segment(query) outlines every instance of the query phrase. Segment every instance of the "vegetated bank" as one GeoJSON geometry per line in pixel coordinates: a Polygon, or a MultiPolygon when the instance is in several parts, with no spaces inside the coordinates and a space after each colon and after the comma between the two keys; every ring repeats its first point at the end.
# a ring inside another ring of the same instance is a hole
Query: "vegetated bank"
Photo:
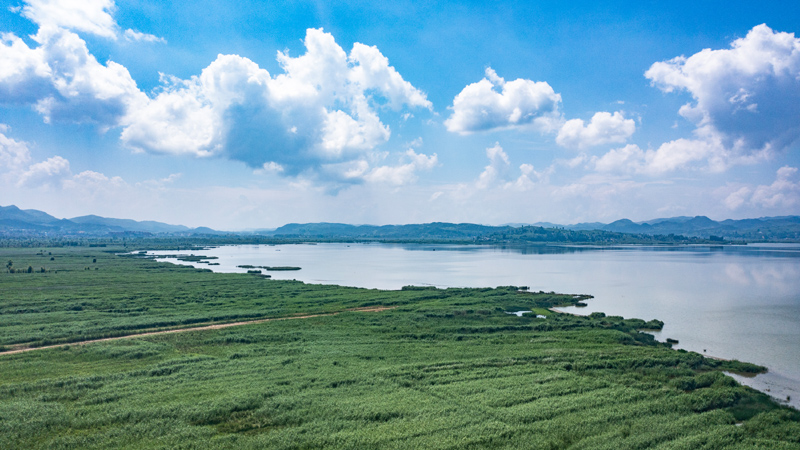
{"type": "Polygon", "coordinates": [[[6,347],[74,342],[96,337],[209,322],[341,311],[348,308],[382,305],[397,308],[375,313],[343,312],[337,315],[82,345],[0,356],[0,448],[591,448],[800,448],[800,413],[772,401],[765,395],[737,384],[719,371],[757,372],[763,368],[744,363],[712,360],[695,353],[674,350],[638,330],[658,323],[598,315],[583,317],[552,313],[548,307],[574,303],[586,297],[542,292],[531,293],[513,286],[490,289],[444,289],[408,287],[399,291],[384,291],[271,280],[249,274],[219,274],[115,253],[130,249],[103,247],[1,249],[0,259],[14,267],[44,267],[45,272],[0,272],[0,344],[6,347]],[[529,309],[532,313],[518,318],[505,312],[529,309]]]}
{"type": "Polygon", "coordinates": [[[696,236],[690,237],[674,233],[664,234],[631,233],[601,230],[574,230],[561,227],[521,226],[489,226],[470,224],[436,223],[424,224],[394,225],[375,226],[365,225],[357,226],[342,224],[319,223],[303,224],[288,224],[272,232],[272,237],[313,242],[375,242],[398,243],[463,243],[500,245],[553,244],[628,245],[688,245],[706,244],[717,245],[743,242],[726,240],[715,236],[704,238],[696,236]]]}
{"type": "Polygon", "coordinates": [[[745,243],[715,236],[706,238],[676,234],[662,234],[632,233],[602,230],[577,230],[562,228],[548,228],[537,226],[488,226],[469,224],[435,223],[423,224],[373,226],[317,223],[313,224],[288,224],[268,234],[199,234],[189,235],[166,233],[141,235],[110,233],[92,234],[72,233],[53,234],[31,231],[24,233],[0,230],[0,247],[26,247],[119,246],[152,250],[187,250],[217,245],[276,244],[309,243],[317,242],[364,243],[374,242],[387,243],[516,245],[541,245],[545,244],[574,245],[717,245],[745,243]]]}

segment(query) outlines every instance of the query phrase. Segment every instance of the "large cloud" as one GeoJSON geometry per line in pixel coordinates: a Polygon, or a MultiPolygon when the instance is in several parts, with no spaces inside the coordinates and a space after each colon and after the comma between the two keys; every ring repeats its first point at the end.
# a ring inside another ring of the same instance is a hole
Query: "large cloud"
{"type": "Polygon", "coordinates": [[[469,134],[480,131],[533,128],[542,131],[552,131],[561,123],[561,115],[559,108],[562,99],[547,82],[536,82],[525,79],[518,79],[508,82],[496,74],[491,68],[487,68],[485,78],[464,88],[454,99],[452,108],[453,113],[445,122],[447,130],[461,134],[469,134]]]}
{"type": "Polygon", "coordinates": [[[249,59],[236,55],[221,55],[199,75],[187,80],[167,79],[162,91],[145,106],[131,113],[121,139],[132,148],[148,152],[202,156],[220,156],[241,161],[255,168],[270,168],[286,175],[319,174],[349,182],[364,180],[372,149],[388,140],[391,130],[381,122],[376,109],[383,104],[395,109],[405,106],[432,107],[424,94],[402,78],[377,48],[356,43],[348,56],[332,36],[319,29],[308,29],[305,39],[306,53],[296,58],[280,51],[277,58],[284,72],[274,77],[249,59]]]}
{"type": "Polygon", "coordinates": [[[644,75],[663,92],[686,91],[692,96],[693,101],[684,105],[679,113],[697,126],[697,138],[703,140],[716,139],[729,158],[746,158],[785,149],[800,139],[800,39],[789,33],[775,32],[766,25],[758,25],[748,32],[746,37],[734,40],[730,49],[713,50],[705,49],[687,58],[683,56],[653,64],[644,75]]]}
{"type": "Polygon", "coordinates": [[[710,172],[721,172],[736,164],[751,164],[768,159],[779,151],[784,151],[800,140],[800,41],[793,34],[775,32],[764,24],[753,28],[745,37],[734,41],[730,49],[716,50],[706,49],[687,58],[683,56],[653,64],[644,75],[664,92],[687,91],[694,100],[681,107],[679,113],[696,125],[693,137],[666,142],[654,149],[642,149],[635,145],[630,145],[610,151],[601,157],[593,159],[594,167],[600,172],[620,172],[659,175],[680,170],[698,170],[710,172]]]}
{"type": "Polygon", "coordinates": [[[622,113],[618,111],[613,113],[605,112],[596,112],[587,126],[582,119],[573,119],[566,122],[562,126],[556,138],[556,142],[563,147],[576,148],[581,149],[611,143],[623,143],[635,132],[635,122],[631,119],[626,119],[622,113]]]}
{"type": "Polygon", "coordinates": [[[0,48],[0,103],[10,103],[31,104],[47,121],[92,122],[105,127],[118,125],[120,121],[133,107],[146,101],[146,95],[141,92],[125,67],[111,61],[102,66],[89,52],[84,41],[72,32],[57,28],[41,28],[33,38],[39,45],[34,48],[29,47],[21,38],[9,33],[3,33],[0,48]]]}

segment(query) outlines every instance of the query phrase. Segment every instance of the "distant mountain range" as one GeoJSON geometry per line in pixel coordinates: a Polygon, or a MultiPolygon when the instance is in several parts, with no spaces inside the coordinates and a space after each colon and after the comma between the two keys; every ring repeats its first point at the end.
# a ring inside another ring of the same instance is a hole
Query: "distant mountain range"
{"type": "Polygon", "coordinates": [[[539,227],[545,229],[562,229],[576,231],[599,231],[654,236],[680,235],[692,238],[758,241],[800,241],[800,216],[769,217],[756,219],[714,221],[705,216],[662,218],[637,223],[627,219],[622,219],[608,224],[598,223],[582,223],[571,225],[563,225],[551,223],[517,224],[501,226],[489,226],[470,224],[437,223],[410,225],[387,225],[383,226],[361,225],[357,226],[337,223],[288,224],[278,228],[269,234],[278,237],[309,238],[424,239],[468,239],[483,238],[498,234],[521,235],[515,229],[526,226],[539,227]]]}
{"type": "Polygon", "coordinates": [[[204,227],[194,229],[180,225],[173,225],[152,221],[136,221],[128,219],[122,219],[106,218],[94,215],[90,215],[66,219],[58,219],[44,212],[36,210],[22,210],[12,205],[4,207],[0,206],[0,234],[17,236],[36,235],[50,235],[54,236],[73,235],[113,235],[117,234],[138,235],[165,234],[181,235],[204,234],[221,234],[220,232],[204,227]]]}
{"type": "Polygon", "coordinates": [[[558,227],[574,230],[596,230],[653,235],[666,235],[673,234],[694,237],[708,238],[715,236],[730,239],[754,241],[771,241],[800,240],[800,216],[768,217],[753,219],[715,221],[705,216],[688,217],[682,216],[670,218],[661,218],[637,223],[627,219],[622,219],[608,224],[596,223],[582,223],[571,225],[554,225],[558,227]]]}
{"type": "Polygon", "coordinates": [[[471,239],[495,233],[504,229],[513,229],[507,226],[501,227],[480,225],[463,223],[459,224],[434,222],[427,224],[391,225],[378,226],[368,225],[352,225],[337,223],[288,224],[278,228],[270,234],[277,237],[298,238],[317,238],[321,239],[334,238],[387,239],[471,239]]]}
{"type": "MultiPolygon", "coordinates": [[[[125,235],[211,235],[232,234],[272,236],[278,238],[322,239],[445,240],[466,240],[537,239],[542,236],[570,238],[577,235],[563,232],[559,234],[552,230],[592,231],[652,236],[682,235],[690,238],[759,241],[791,241],[800,242],[800,216],[768,217],[753,219],[715,221],[705,216],[662,218],[639,222],[623,219],[607,224],[597,222],[563,225],[546,222],[530,224],[513,224],[501,226],[491,226],[463,223],[459,224],[435,222],[426,224],[388,225],[381,226],[332,223],[287,224],[275,230],[235,233],[217,231],[207,227],[191,228],[181,225],[172,225],[154,221],[136,221],[128,219],[107,218],[94,215],[82,216],[69,219],[59,219],[39,210],[22,210],[13,205],[4,207],[0,206],[0,236],[58,236],[81,235],[92,236],[125,235]],[[541,228],[541,230],[520,230],[520,228],[541,228]]],[[[579,235],[603,240],[612,237],[599,233],[579,235]]]]}
{"type": "Polygon", "coordinates": [[[496,227],[470,224],[432,223],[427,224],[372,226],[367,225],[355,226],[343,224],[318,223],[316,224],[290,224],[280,228],[274,232],[274,237],[290,239],[325,240],[426,241],[455,241],[504,245],[521,245],[551,243],[612,245],[625,244],[704,244],[718,242],[703,238],[672,235],[668,236],[627,233],[597,230],[574,230],[552,227],[548,228],[527,225],[513,226],[509,225],[496,227]]]}

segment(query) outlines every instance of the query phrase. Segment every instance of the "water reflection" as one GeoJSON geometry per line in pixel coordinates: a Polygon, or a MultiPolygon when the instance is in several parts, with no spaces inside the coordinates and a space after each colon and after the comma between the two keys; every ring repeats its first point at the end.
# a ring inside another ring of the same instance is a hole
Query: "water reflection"
{"type": "Polygon", "coordinates": [[[726,281],[742,286],[756,286],[769,287],[781,291],[785,291],[795,286],[797,278],[800,278],[800,265],[793,264],[760,266],[748,267],[742,264],[736,263],[730,263],[725,266],[726,281]]]}
{"type": "Polygon", "coordinates": [[[566,254],[602,252],[649,252],[684,253],[699,257],[710,255],[732,255],[748,257],[793,258],[800,258],[800,244],[760,244],[738,245],[654,245],[650,246],[632,245],[600,246],[595,245],[543,244],[517,245],[465,245],[443,244],[352,244],[356,245],[367,245],[400,248],[409,251],[438,251],[461,252],[475,252],[488,251],[529,255],[566,254]]]}

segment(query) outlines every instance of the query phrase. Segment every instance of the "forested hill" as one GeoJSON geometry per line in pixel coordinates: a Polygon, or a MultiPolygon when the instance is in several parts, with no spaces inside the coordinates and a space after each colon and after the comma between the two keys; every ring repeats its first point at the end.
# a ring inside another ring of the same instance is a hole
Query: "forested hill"
{"type": "Polygon", "coordinates": [[[566,225],[544,223],[491,226],[466,223],[435,223],[398,225],[352,225],[337,223],[292,223],[273,230],[260,229],[249,231],[225,232],[203,227],[194,228],[157,222],[102,217],[94,215],[60,219],[42,211],[11,206],[0,206],[0,237],[11,238],[44,236],[48,237],[181,236],[226,236],[232,239],[246,239],[255,236],[266,239],[337,240],[368,240],[423,241],[438,240],[461,241],[525,242],[638,243],[694,243],[728,241],[767,242],[800,242],[800,216],[767,217],[751,219],[716,221],[704,216],[663,218],[640,222],[623,219],[607,224],[597,222],[566,225]]]}
{"type": "Polygon", "coordinates": [[[572,230],[561,228],[547,228],[535,226],[524,226],[520,227],[443,223],[436,222],[427,224],[374,226],[370,225],[362,225],[358,226],[334,223],[289,224],[279,228],[273,233],[275,237],[317,240],[379,240],[414,241],[437,240],[468,241],[480,243],[503,243],[514,244],[537,243],[579,243],[602,244],[675,244],[698,243],[720,243],[721,239],[708,240],[695,237],[689,238],[678,235],[655,235],[625,233],[597,230],[572,230]]]}
{"type": "Polygon", "coordinates": [[[61,236],[70,235],[93,236],[102,236],[118,234],[144,235],[155,234],[188,235],[195,234],[220,234],[214,230],[207,228],[191,228],[180,225],[173,225],[152,221],[136,221],[128,219],[107,218],[94,215],[60,219],[41,211],[31,209],[23,210],[13,205],[8,206],[0,206],[0,236],[61,236]]]}
{"type": "Polygon", "coordinates": [[[511,231],[515,228],[508,226],[499,227],[471,224],[459,224],[435,222],[426,224],[392,225],[377,226],[369,225],[353,225],[334,223],[287,224],[274,231],[273,235],[277,237],[308,238],[328,239],[333,238],[378,239],[464,239],[471,240],[498,232],[511,231]]]}
{"type": "Polygon", "coordinates": [[[571,230],[563,228],[546,228],[534,226],[523,226],[509,230],[501,230],[477,239],[481,241],[514,244],[537,243],[566,243],[599,244],[605,245],[612,244],[716,244],[725,242],[724,239],[714,236],[709,239],[672,234],[660,235],[625,233],[599,230],[571,230]]]}
{"type": "Polygon", "coordinates": [[[587,224],[585,228],[580,224],[564,227],[571,229],[594,229],[627,233],[656,234],[666,235],[671,234],[678,234],[693,237],[704,237],[717,236],[733,240],[762,241],[800,241],[800,216],[767,217],[754,219],[749,219],[716,221],[704,216],[695,217],[676,217],[664,219],[657,219],[636,223],[627,219],[622,219],[605,225],[587,224]]]}
{"type": "Polygon", "coordinates": [[[347,238],[352,239],[423,239],[513,240],[561,242],[629,242],[674,241],[678,240],[691,241],[695,238],[712,241],[745,241],[800,242],[800,216],[770,217],[751,219],[716,221],[704,216],[690,217],[676,217],[639,222],[623,219],[608,224],[596,223],[582,223],[571,225],[561,225],[549,223],[517,226],[488,226],[472,224],[435,223],[406,225],[387,225],[383,226],[363,225],[358,226],[336,223],[314,223],[285,225],[272,232],[273,236],[313,239],[347,238]]]}

